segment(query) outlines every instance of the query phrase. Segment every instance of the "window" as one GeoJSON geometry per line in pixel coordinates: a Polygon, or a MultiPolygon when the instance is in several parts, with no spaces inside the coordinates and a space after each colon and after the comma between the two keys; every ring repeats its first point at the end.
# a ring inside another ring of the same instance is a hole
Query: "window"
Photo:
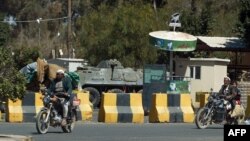
{"type": "Polygon", "coordinates": [[[190,65],[190,78],[191,78],[195,77],[193,75],[194,71],[194,67],[191,67],[190,65]]]}
{"type": "Polygon", "coordinates": [[[190,66],[190,78],[199,79],[201,79],[201,67],[199,66],[190,66]]]}

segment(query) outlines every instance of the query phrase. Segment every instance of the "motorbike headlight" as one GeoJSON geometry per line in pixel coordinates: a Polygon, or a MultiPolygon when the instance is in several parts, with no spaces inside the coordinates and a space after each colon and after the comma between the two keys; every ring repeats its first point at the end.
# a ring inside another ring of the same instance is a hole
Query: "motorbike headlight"
{"type": "Polygon", "coordinates": [[[50,97],[44,97],[43,100],[44,105],[48,104],[50,101],[50,97]]]}
{"type": "Polygon", "coordinates": [[[212,102],[213,100],[214,99],[210,96],[207,98],[208,102],[212,102]]]}

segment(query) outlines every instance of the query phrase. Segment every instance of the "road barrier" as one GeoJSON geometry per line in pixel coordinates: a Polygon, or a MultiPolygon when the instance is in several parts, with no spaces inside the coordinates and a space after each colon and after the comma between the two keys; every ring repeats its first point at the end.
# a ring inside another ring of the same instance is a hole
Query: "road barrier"
{"type": "Polygon", "coordinates": [[[195,102],[200,102],[200,96],[210,93],[208,92],[196,92],[195,97],[195,102]]]}
{"type": "Polygon", "coordinates": [[[141,93],[103,93],[102,98],[100,109],[98,114],[98,120],[99,122],[112,123],[116,123],[120,122],[125,123],[143,123],[144,121],[144,111],[142,105],[142,97],[141,93]]]}
{"type": "Polygon", "coordinates": [[[77,112],[78,118],[78,120],[87,121],[85,120],[90,121],[92,120],[93,112],[92,104],[89,100],[89,94],[88,90],[87,92],[82,92],[78,91],[80,92],[76,92],[77,98],[80,99],[81,103],[79,106],[79,108],[77,112]]]}
{"type": "Polygon", "coordinates": [[[38,113],[40,109],[43,105],[41,100],[40,97],[43,96],[39,93],[29,92],[28,91],[22,100],[19,100],[13,101],[9,100],[7,101],[6,114],[6,118],[5,118],[7,122],[33,122],[35,117],[36,113],[38,113]]]}
{"type": "Polygon", "coordinates": [[[195,97],[195,102],[193,104],[195,109],[196,108],[197,109],[201,107],[205,107],[204,106],[206,102],[205,98],[204,100],[204,95],[206,95],[210,93],[208,92],[196,92],[195,97]]]}
{"type": "MultiPolygon", "coordinates": [[[[21,100],[12,101],[10,100],[7,101],[6,113],[6,117],[5,118],[7,122],[34,122],[37,114],[43,106],[43,103],[42,99],[43,95],[40,93],[31,92],[27,92],[23,99],[21,100]]],[[[87,93],[79,92],[75,95],[81,100],[81,104],[79,105],[78,114],[78,120],[91,120],[93,111],[90,105],[89,98],[89,94],[87,93]]]]}
{"type": "Polygon", "coordinates": [[[200,101],[199,99],[200,103],[200,108],[204,107],[208,101],[207,101],[210,94],[209,93],[205,93],[201,95],[200,96],[200,101]]]}
{"type": "Polygon", "coordinates": [[[246,118],[250,118],[250,95],[248,95],[247,98],[247,103],[246,107],[245,116],[246,118]]]}
{"type": "Polygon", "coordinates": [[[151,107],[149,115],[149,122],[181,122],[192,123],[194,120],[194,112],[192,106],[191,98],[190,94],[168,94],[158,93],[152,95],[152,100],[151,107]]]}

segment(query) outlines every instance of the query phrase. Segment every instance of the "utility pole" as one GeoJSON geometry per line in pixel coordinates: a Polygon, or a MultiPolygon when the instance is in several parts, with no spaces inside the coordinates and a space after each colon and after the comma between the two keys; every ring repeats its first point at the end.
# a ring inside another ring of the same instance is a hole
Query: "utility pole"
{"type": "Polygon", "coordinates": [[[68,0],[68,24],[67,28],[68,26],[67,37],[67,52],[68,54],[67,53],[69,59],[70,57],[70,53],[72,48],[71,39],[71,0],[68,0]]]}

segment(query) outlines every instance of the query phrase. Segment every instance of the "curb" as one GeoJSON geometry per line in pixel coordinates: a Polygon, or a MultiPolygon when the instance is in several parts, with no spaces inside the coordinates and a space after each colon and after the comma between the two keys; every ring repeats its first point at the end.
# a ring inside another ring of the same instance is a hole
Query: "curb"
{"type": "Polygon", "coordinates": [[[33,141],[33,138],[30,136],[15,135],[8,135],[0,134],[0,141],[33,141]]]}

